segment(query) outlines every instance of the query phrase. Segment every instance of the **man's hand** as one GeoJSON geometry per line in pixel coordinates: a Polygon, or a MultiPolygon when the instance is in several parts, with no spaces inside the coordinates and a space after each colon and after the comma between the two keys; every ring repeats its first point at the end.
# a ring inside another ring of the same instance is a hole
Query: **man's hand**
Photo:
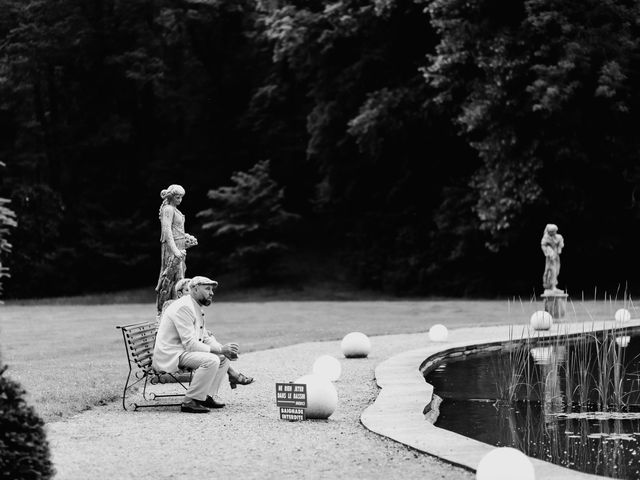
{"type": "Polygon", "coordinates": [[[221,354],[222,354],[226,357],[231,360],[234,360],[238,358],[239,347],[237,343],[229,343],[224,345],[223,345],[221,349],[221,354]]]}

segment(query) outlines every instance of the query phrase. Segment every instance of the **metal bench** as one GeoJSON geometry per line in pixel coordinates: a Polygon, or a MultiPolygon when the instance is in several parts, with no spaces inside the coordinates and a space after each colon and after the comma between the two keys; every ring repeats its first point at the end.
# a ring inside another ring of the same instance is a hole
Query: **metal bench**
{"type": "Polygon", "coordinates": [[[156,321],[151,321],[115,327],[122,331],[129,366],[129,370],[123,392],[122,400],[123,408],[127,410],[126,397],[136,385],[143,381],[142,397],[147,403],[133,403],[129,405],[134,411],[140,408],[178,406],[181,403],[166,403],[154,401],[160,398],[182,397],[184,392],[176,394],[158,394],[146,391],[148,384],[154,385],[172,382],[179,384],[186,392],[187,388],[175,373],[154,370],[152,366],[152,358],[158,325],[156,321]]]}

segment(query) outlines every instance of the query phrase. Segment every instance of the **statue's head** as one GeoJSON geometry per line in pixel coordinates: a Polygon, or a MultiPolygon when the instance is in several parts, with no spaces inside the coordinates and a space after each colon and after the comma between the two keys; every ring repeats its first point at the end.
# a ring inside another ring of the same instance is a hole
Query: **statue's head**
{"type": "Polygon", "coordinates": [[[547,224],[545,230],[545,232],[552,236],[556,234],[558,230],[558,229],[557,225],[553,224],[547,224]]]}
{"type": "Polygon", "coordinates": [[[162,190],[160,194],[161,198],[166,201],[178,204],[181,202],[182,198],[186,193],[184,189],[181,185],[176,184],[172,184],[167,188],[162,190]]]}

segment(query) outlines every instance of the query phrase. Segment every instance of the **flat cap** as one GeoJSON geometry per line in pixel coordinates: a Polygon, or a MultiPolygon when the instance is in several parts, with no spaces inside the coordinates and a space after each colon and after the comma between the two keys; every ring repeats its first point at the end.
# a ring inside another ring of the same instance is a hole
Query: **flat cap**
{"type": "Polygon", "coordinates": [[[195,287],[199,285],[213,285],[215,289],[218,285],[218,281],[212,280],[204,276],[194,276],[189,283],[189,287],[190,289],[195,287]]]}

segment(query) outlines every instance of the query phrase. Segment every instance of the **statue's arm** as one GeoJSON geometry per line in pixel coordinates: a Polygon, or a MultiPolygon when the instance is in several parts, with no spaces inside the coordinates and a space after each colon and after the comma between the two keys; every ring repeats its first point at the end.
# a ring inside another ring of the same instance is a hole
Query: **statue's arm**
{"type": "Polygon", "coordinates": [[[175,213],[173,208],[170,206],[165,206],[162,210],[161,223],[161,227],[163,232],[163,236],[166,240],[175,256],[180,256],[181,254],[175,243],[172,232],[171,226],[173,222],[173,218],[175,213]]]}

